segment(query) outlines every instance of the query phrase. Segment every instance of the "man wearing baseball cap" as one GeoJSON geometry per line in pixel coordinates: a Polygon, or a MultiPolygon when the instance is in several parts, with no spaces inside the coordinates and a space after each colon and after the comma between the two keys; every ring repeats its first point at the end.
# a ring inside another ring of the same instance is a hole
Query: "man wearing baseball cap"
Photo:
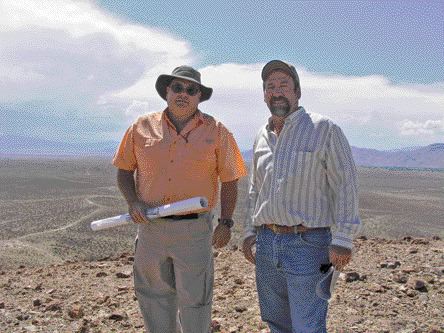
{"type": "Polygon", "coordinates": [[[159,75],[156,84],[156,89],[162,99],[166,100],[167,106],[163,111],[151,113],[140,117],[128,128],[113,159],[113,163],[118,169],[117,179],[119,187],[128,204],[129,213],[138,227],[134,265],[134,286],[147,331],[151,333],[177,333],[176,317],[178,310],[182,333],[207,333],[210,327],[213,286],[213,263],[212,244],[217,248],[225,246],[231,238],[232,216],[236,204],[238,179],[247,173],[244,163],[234,138],[223,124],[198,109],[198,104],[209,99],[212,94],[212,89],[203,85],[198,71],[188,66],[181,66],[174,69],[171,75],[159,75]],[[145,208],[167,204],[197,196],[206,197],[208,201],[208,208],[201,211],[150,220],[144,214],[145,208]],[[221,184],[221,213],[218,225],[213,232],[212,222],[217,199],[219,180],[221,184]]]}
{"type": "Polygon", "coordinates": [[[358,188],[356,170],[348,142],[340,128],[329,120],[307,112],[299,103],[301,88],[298,74],[293,65],[280,60],[267,62],[262,71],[264,99],[271,113],[268,123],[259,130],[254,143],[252,164],[249,181],[248,205],[243,250],[246,259],[256,265],[256,280],[262,320],[268,323],[272,333],[325,333],[328,302],[337,274],[351,260],[352,236],[359,231],[361,223],[358,213],[358,188]],[[256,243],[256,254],[251,250],[256,243]]]}

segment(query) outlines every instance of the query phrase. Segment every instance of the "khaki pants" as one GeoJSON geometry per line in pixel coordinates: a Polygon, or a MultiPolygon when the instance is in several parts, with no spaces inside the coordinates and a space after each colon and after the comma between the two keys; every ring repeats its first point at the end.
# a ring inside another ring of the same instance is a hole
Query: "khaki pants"
{"type": "Polygon", "coordinates": [[[182,333],[208,333],[211,321],[211,312],[214,274],[212,248],[212,213],[201,215],[198,219],[187,220],[155,219],[151,224],[139,226],[134,265],[134,277],[135,291],[144,320],[145,327],[149,333],[172,333],[181,332],[176,320],[178,309],[182,333]]]}

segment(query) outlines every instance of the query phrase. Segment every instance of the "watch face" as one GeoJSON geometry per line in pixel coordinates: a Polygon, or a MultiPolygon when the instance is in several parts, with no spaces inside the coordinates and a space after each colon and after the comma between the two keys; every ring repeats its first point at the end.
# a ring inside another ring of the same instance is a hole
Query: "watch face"
{"type": "Polygon", "coordinates": [[[221,218],[220,223],[227,226],[231,228],[233,226],[234,222],[232,219],[222,219],[221,218]]]}

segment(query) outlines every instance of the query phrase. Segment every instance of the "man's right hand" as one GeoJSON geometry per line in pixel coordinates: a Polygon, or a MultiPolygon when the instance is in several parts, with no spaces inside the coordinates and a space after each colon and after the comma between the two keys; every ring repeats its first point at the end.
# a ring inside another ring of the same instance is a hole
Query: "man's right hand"
{"type": "Polygon", "coordinates": [[[254,255],[252,249],[253,246],[256,242],[256,236],[254,235],[252,236],[250,236],[244,239],[243,243],[242,248],[243,253],[246,259],[253,264],[257,264],[256,263],[255,253],[254,255]]]}
{"type": "Polygon", "coordinates": [[[150,220],[146,217],[145,212],[148,207],[149,209],[149,206],[143,202],[141,201],[136,201],[128,204],[128,210],[131,217],[134,222],[135,223],[139,224],[143,224],[150,223],[150,220]]]}

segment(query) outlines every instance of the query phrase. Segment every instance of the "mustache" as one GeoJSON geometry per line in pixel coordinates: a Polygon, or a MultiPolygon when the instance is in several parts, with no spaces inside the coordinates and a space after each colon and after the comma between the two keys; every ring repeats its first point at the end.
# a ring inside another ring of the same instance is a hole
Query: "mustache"
{"type": "Polygon", "coordinates": [[[286,98],[282,96],[278,97],[271,97],[270,101],[271,103],[278,102],[287,102],[285,103],[289,104],[289,100],[286,98]]]}
{"type": "Polygon", "coordinates": [[[182,98],[180,97],[176,99],[175,102],[178,103],[186,103],[188,104],[189,102],[188,98],[182,98]]]}

